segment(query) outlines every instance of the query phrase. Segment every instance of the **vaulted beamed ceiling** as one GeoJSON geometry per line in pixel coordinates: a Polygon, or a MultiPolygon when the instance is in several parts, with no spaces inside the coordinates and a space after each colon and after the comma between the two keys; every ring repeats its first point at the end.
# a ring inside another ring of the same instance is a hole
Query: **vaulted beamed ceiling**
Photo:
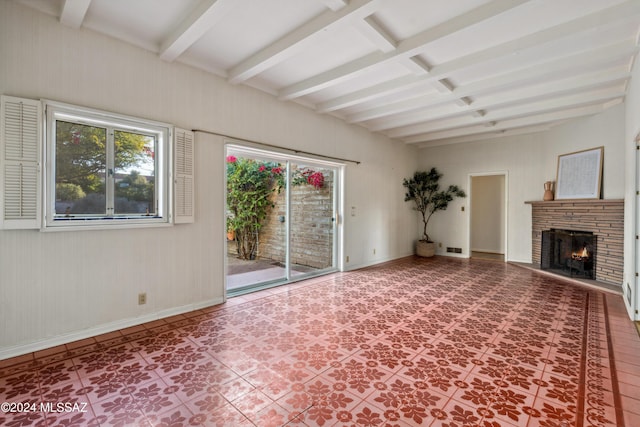
{"type": "Polygon", "coordinates": [[[640,0],[132,0],[14,0],[58,17],[63,26],[92,29],[154,52],[163,60],[181,62],[213,73],[236,85],[247,85],[268,92],[284,102],[298,102],[320,114],[329,114],[398,140],[423,147],[481,140],[498,136],[537,132],[581,116],[596,114],[623,101],[637,49],[640,26],[640,0]]]}

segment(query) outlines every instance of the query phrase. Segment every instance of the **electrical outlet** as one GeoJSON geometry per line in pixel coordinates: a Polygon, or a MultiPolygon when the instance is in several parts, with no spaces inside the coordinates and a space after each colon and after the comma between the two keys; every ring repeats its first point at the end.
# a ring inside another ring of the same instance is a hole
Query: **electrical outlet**
{"type": "Polygon", "coordinates": [[[376,254],[376,250],[374,247],[373,252],[374,256],[376,254]]]}
{"type": "Polygon", "coordinates": [[[142,305],[146,304],[147,298],[147,294],[145,293],[139,293],[138,296],[138,305],[142,305]]]}
{"type": "Polygon", "coordinates": [[[346,256],[346,261],[348,264],[349,260],[349,256],[346,256]]]}

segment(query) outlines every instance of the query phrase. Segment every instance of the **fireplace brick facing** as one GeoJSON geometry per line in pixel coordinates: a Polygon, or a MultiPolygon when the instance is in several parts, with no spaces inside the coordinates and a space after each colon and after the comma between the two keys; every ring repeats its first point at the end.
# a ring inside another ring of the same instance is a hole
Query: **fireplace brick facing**
{"type": "Polygon", "coordinates": [[[597,236],[597,249],[595,275],[595,279],[599,281],[622,285],[623,281],[624,229],[624,199],[613,199],[609,200],[579,200],[537,201],[525,202],[532,206],[532,263],[540,266],[541,258],[541,251],[542,231],[552,229],[580,230],[592,232],[597,236]]]}

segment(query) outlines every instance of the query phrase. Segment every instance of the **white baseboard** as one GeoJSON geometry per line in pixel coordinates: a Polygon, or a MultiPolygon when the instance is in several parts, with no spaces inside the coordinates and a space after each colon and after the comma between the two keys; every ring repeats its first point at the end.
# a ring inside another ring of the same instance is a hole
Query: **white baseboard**
{"type": "Polygon", "coordinates": [[[143,315],[143,316],[116,321],[94,327],[57,336],[21,345],[0,349],[0,360],[22,355],[34,352],[80,340],[119,330],[164,318],[197,310],[220,304],[224,302],[223,297],[219,297],[202,302],[181,306],[143,315]]]}
{"type": "Polygon", "coordinates": [[[517,259],[513,259],[509,258],[508,260],[505,256],[505,262],[521,263],[525,264],[529,264],[532,262],[531,259],[525,260],[517,259]]]}
{"type": "Polygon", "coordinates": [[[497,251],[494,249],[482,249],[474,248],[470,251],[473,252],[477,252],[493,254],[504,255],[504,252],[497,251]]]}
{"type": "Polygon", "coordinates": [[[465,253],[458,253],[440,252],[436,252],[436,255],[441,256],[449,257],[462,258],[468,258],[470,257],[469,254],[465,253]]]}
{"type": "Polygon", "coordinates": [[[343,271],[351,271],[372,266],[383,263],[407,257],[414,255],[414,252],[410,252],[403,255],[401,255],[372,260],[367,262],[351,265],[344,264],[343,271]]]}

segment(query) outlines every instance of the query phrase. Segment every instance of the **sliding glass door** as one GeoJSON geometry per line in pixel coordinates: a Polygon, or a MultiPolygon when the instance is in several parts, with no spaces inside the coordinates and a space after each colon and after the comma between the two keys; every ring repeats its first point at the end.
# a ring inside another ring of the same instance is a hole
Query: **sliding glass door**
{"type": "Polygon", "coordinates": [[[340,166],[334,164],[232,145],[227,145],[226,174],[227,194],[226,208],[227,222],[227,295],[231,296],[337,270],[338,189],[340,166]]]}

